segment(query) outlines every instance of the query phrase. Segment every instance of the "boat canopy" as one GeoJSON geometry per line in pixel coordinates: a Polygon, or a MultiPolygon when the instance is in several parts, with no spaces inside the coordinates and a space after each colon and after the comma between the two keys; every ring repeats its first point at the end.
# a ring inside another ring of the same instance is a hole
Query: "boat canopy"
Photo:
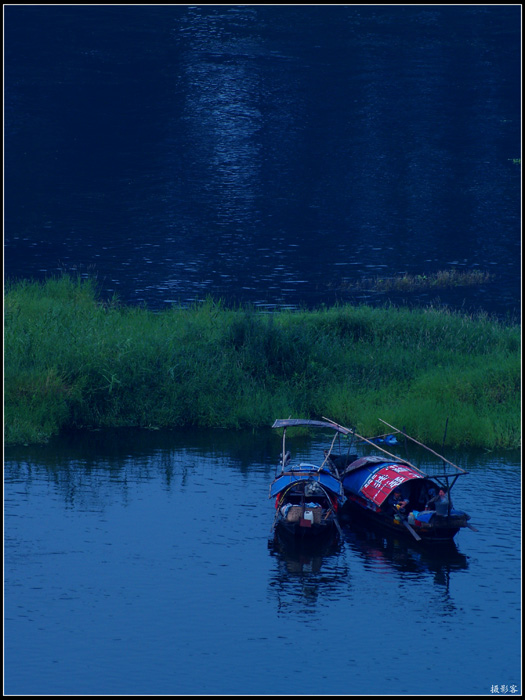
{"type": "Polygon", "coordinates": [[[384,462],[380,464],[374,463],[364,464],[362,468],[352,471],[344,477],[343,482],[346,489],[356,494],[360,494],[380,507],[388,496],[405,482],[416,479],[424,479],[425,475],[402,463],[384,462]]]}
{"type": "Polygon", "coordinates": [[[275,496],[293,483],[300,482],[312,481],[316,482],[338,496],[342,495],[342,489],[341,482],[333,476],[326,470],[314,465],[303,464],[293,468],[277,477],[270,487],[270,498],[275,496]]]}

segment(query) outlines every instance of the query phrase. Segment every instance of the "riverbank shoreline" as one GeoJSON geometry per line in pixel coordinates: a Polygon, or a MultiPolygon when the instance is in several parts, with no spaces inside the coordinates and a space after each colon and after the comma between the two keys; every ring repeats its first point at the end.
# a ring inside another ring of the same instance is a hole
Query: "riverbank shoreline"
{"type": "Polygon", "coordinates": [[[447,444],[454,447],[515,448],[521,444],[521,342],[519,325],[506,325],[484,315],[468,316],[435,308],[417,309],[344,305],[310,311],[299,310],[264,313],[248,308],[226,308],[220,300],[209,299],[190,308],[175,307],[159,312],[100,301],[93,281],[64,276],[43,282],[23,281],[6,286],[4,309],[4,437],[6,445],[39,443],[70,428],[136,427],[140,428],[197,426],[233,429],[256,428],[271,424],[276,417],[298,416],[315,418],[324,415],[354,428],[361,434],[377,434],[380,416],[403,427],[427,444],[440,444],[448,418],[447,444]]]}

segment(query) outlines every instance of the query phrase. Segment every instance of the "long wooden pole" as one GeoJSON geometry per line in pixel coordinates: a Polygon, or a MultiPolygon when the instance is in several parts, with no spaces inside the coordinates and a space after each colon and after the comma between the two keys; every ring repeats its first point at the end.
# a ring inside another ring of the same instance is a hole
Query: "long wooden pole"
{"type": "MultiPolygon", "coordinates": [[[[330,449],[326,455],[324,460],[321,466],[321,470],[323,468],[329,457],[333,448],[333,446],[337,437],[337,432],[336,432],[332,441],[330,449]]],[[[338,478],[339,474],[337,469],[334,464],[335,471],[338,478]]]]}
{"type": "Polygon", "coordinates": [[[461,472],[466,473],[464,470],[448,460],[427,446],[413,438],[407,434],[400,430],[389,424],[385,421],[381,419],[378,419],[383,423],[394,430],[395,430],[402,434],[406,437],[422,447],[426,449],[456,469],[461,472]]]}
{"type": "Polygon", "coordinates": [[[402,460],[397,456],[385,450],[366,438],[358,434],[353,430],[344,427],[336,423],[330,419],[323,416],[323,419],[335,425],[347,434],[353,434],[358,438],[368,443],[374,447],[374,448],[383,452],[397,461],[401,461],[414,469],[420,473],[424,474],[421,470],[416,467],[406,460],[402,460]]]}

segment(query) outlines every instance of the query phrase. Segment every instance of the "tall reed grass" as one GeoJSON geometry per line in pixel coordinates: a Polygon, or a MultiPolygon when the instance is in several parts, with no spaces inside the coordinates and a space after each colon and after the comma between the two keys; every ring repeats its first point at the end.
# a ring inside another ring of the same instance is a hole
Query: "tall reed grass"
{"type": "Polygon", "coordinates": [[[356,428],[360,434],[378,433],[378,417],[401,426],[428,443],[439,444],[448,417],[447,445],[512,448],[520,445],[520,328],[496,322],[487,316],[471,317],[434,309],[415,310],[345,305],[313,311],[282,311],[267,315],[248,308],[226,308],[220,301],[208,300],[191,308],[174,307],[158,313],[139,308],[100,303],[94,283],[65,276],[42,283],[22,282],[6,286],[4,311],[5,371],[5,444],[44,441],[61,430],[76,427],[160,427],[188,425],[231,428],[267,426],[277,417],[318,417],[323,415],[356,428]]]}

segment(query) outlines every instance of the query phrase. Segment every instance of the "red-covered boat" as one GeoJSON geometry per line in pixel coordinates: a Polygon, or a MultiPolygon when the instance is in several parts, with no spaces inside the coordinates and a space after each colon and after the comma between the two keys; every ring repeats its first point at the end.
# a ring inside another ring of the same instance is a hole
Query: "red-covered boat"
{"type": "MultiPolygon", "coordinates": [[[[339,474],[347,500],[339,517],[355,515],[399,533],[409,533],[415,540],[443,541],[452,539],[461,528],[476,529],[469,524],[470,515],[453,507],[450,492],[458,477],[467,473],[436,453],[442,460],[443,466],[438,473],[430,475],[411,464],[374,445],[383,454],[366,456],[359,458],[355,455],[329,455],[328,462],[339,474]]],[[[346,429],[349,436],[357,437],[372,444],[371,440],[357,436],[353,430],[346,429]]],[[[389,426],[409,439],[418,442],[395,427],[389,426]]],[[[434,451],[421,443],[417,443],[429,451],[434,451]]]]}

